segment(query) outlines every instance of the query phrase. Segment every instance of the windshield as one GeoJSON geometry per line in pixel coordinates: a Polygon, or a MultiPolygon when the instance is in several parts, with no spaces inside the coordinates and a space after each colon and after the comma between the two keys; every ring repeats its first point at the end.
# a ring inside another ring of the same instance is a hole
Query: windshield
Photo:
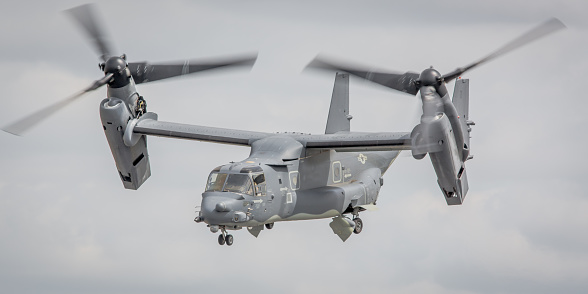
{"type": "MultiPolygon", "coordinates": [[[[233,192],[254,195],[254,185],[249,174],[231,174],[212,172],[208,179],[205,192],[233,192]]],[[[253,175],[255,186],[256,196],[265,196],[266,194],[265,179],[263,174],[253,175]]]]}
{"type": "Polygon", "coordinates": [[[210,174],[205,191],[207,192],[214,191],[222,191],[227,175],[226,173],[218,173],[214,172],[210,174]]]}
{"type": "Polygon", "coordinates": [[[248,174],[230,174],[225,184],[223,191],[226,192],[233,192],[246,194],[253,195],[252,183],[248,174]]]}

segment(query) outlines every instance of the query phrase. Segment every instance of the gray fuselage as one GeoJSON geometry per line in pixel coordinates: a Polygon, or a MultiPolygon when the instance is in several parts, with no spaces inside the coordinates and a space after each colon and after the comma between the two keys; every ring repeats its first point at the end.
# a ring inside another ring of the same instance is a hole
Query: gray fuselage
{"type": "Polygon", "coordinates": [[[399,151],[355,152],[336,152],[332,150],[307,154],[305,149],[300,147],[298,141],[285,134],[280,134],[275,136],[262,139],[259,145],[253,146],[250,157],[242,161],[221,166],[212,171],[208,179],[206,190],[202,195],[202,204],[199,218],[213,228],[219,226],[231,229],[256,226],[280,221],[303,220],[335,217],[362,205],[372,204],[376,202],[382,182],[381,177],[399,153],[399,151]],[[282,152],[276,153],[275,144],[280,144],[282,152]],[[297,157],[291,160],[281,160],[289,156],[297,157]]]}

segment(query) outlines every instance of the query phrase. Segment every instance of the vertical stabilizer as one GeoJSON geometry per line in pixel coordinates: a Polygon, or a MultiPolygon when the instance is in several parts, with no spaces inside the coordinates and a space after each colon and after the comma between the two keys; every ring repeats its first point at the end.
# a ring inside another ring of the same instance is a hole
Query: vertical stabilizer
{"type": "Polygon", "coordinates": [[[331,134],[343,131],[350,131],[350,121],[351,117],[349,114],[349,74],[337,73],[334,85],[325,134],[331,134]]]}

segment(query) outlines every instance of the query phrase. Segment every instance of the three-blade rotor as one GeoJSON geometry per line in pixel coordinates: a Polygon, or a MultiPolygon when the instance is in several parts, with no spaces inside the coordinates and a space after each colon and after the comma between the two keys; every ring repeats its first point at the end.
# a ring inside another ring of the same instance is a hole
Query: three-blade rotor
{"type": "MultiPolygon", "coordinates": [[[[414,95],[418,93],[419,88],[423,85],[425,72],[430,73],[429,68],[420,74],[413,72],[400,73],[394,72],[382,72],[370,70],[366,67],[336,61],[322,57],[317,57],[306,67],[346,72],[384,86],[398,91],[414,95]]],[[[458,77],[467,71],[474,68],[495,58],[505,54],[534,41],[566,27],[559,19],[552,18],[505,45],[492,53],[477,61],[435,78],[437,83],[447,83],[458,77]]]]}
{"type": "Polygon", "coordinates": [[[443,119],[449,122],[453,131],[453,138],[463,163],[469,158],[469,148],[466,139],[470,132],[464,127],[464,122],[460,120],[460,115],[448,94],[445,84],[462,75],[467,71],[554,32],[565,28],[564,24],[557,19],[553,18],[529,31],[486,56],[474,62],[443,75],[432,67],[424,70],[420,74],[413,72],[398,73],[394,72],[383,72],[366,69],[367,67],[352,65],[348,63],[334,61],[323,57],[316,57],[307,67],[333,71],[343,71],[389,88],[408,94],[415,95],[420,91],[422,104],[422,111],[420,123],[413,130],[411,136],[413,140],[412,145],[413,156],[420,160],[426,153],[437,152],[438,142],[442,142],[439,136],[443,135],[445,129],[441,128],[443,119]]]}
{"type": "Polygon", "coordinates": [[[127,63],[126,56],[114,55],[111,43],[96,15],[96,10],[93,4],[86,4],[65,11],[82,29],[89,40],[94,50],[102,61],[101,68],[104,72],[104,77],[96,81],[81,91],[69,97],[35,112],[2,128],[6,132],[16,135],[21,135],[45,119],[89,92],[93,91],[105,85],[118,86],[127,83],[131,76],[136,84],[151,82],[185,75],[207,70],[238,66],[244,66],[251,67],[257,59],[257,54],[253,54],[236,57],[212,60],[191,60],[157,63],[151,64],[147,62],[127,63]]]}

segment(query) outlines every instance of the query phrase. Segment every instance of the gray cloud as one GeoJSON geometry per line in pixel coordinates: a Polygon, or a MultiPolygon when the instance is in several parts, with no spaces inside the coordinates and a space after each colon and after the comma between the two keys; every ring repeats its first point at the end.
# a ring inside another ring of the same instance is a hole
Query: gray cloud
{"type": "MultiPolygon", "coordinates": [[[[583,1],[541,1],[447,2],[333,1],[284,3],[271,1],[171,1],[164,3],[105,1],[98,4],[117,49],[133,60],[159,61],[225,55],[259,50],[259,60],[251,72],[223,72],[138,87],[161,120],[263,131],[298,131],[318,133],[324,131],[333,76],[301,70],[318,52],[386,69],[419,71],[431,65],[445,72],[471,62],[553,15],[570,27],[466,74],[471,80],[471,117],[475,121],[472,142],[474,160],[467,162],[471,189],[462,207],[448,207],[440,194],[429,159],[399,158],[387,173],[376,212],[363,213],[365,231],[343,243],[328,228],[329,220],[279,223],[256,239],[244,231],[235,232],[235,246],[221,248],[206,227],[191,222],[208,172],[218,165],[245,158],[249,150],[237,147],[157,138],[148,138],[153,177],[138,191],[125,191],[116,173],[111,154],[99,124],[98,103],[106,94],[100,89],[62,111],[22,138],[0,132],[0,290],[9,293],[187,293],[225,290],[262,293],[354,292],[469,293],[584,293],[588,279],[586,167],[588,162],[581,152],[588,143],[583,127],[588,122],[582,111],[588,106],[583,96],[587,21],[579,15],[588,8],[583,1]]],[[[3,106],[0,110],[0,125],[73,93],[100,77],[96,57],[81,33],[60,11],[82,3],[76,1],[30,2],[10,1],[0,13],[0,72],[3,106]]],[[[396,94],[352,78],[350,93],[353,131],[408,131],[415,103],[411,96],[396,94]]]]}

